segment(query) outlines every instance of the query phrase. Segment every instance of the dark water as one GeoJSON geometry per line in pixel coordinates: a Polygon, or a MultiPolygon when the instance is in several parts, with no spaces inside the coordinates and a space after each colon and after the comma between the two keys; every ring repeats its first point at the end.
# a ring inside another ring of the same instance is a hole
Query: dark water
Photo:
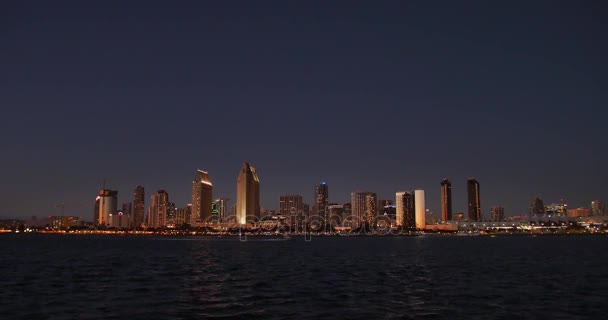
{"type": "Polygon", "coordinates": [[[254,241],[244,242],[197,238],[31,235],[0,235],[0,319],[174,319],[239,318],[260,319],[275,318],[318,319],[499,318],[603,318],[608,310],[608,236],[533,237],[357,237],[315,238],[309,243],[299,239],[288,241],[254,241]]]}

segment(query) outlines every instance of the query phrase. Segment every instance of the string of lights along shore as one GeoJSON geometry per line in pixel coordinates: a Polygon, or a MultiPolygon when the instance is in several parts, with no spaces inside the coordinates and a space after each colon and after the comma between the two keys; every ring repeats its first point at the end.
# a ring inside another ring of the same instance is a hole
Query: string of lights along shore
{"type": "MultiPolygon", "coordinates": [[[[244,161],[237,178],[236,201],[231,206],[229,197],[213,197],[213,185],[209,172],[200,169],[196,171],[191,183],[191,203],[178,206],[172,202],[168,190],[161,189],[151,194],[147,209],[145,189],[142,185],[134,188],[132,202],[126,202],[118,209],[118,191],[102,188],[96,198],[94,207],[93,224],[96,228],[111,228],[133,230],[161,229],[206,228],[226,229],[236,225],[252,228],[263,226],[285,227],[297,231],[310,227],[312,220],[317,231],[330,232],[354,230],[373,230],[377,228],[397,228],[410,231],[423,230],[456,231],[464,225],[474,226],[519,219],[524,216],[506,218],[504,208],[499,205],[490,207],[489,214],[482,214],[480,184],[474,177],[466,180],[468,212],[453,212],[452,201],[452,183],[446,178],[440,182],[441,195],[440,202],[441,212],[438,216],[426,207],[425,191],[420,189],[397,191],[394,199],[379,199],[376,193],[364,190],[352,191],[349,203],[334,203],[330,201],[329,184],[324,181],[315,186],[311,205],[305,203],[303,195],[287,194],[280,196],[278,210],[261,210],[260,205],[260,179],[254,165],[244,161]]],[[[590,208],[569,209],[565,200],[547,205],[536,196],[530,203],[528,216],[524,217],[527,221],[565,221],[574,218],[606,215],[605,205],[599,201],[592,201],[590,208]]]]}

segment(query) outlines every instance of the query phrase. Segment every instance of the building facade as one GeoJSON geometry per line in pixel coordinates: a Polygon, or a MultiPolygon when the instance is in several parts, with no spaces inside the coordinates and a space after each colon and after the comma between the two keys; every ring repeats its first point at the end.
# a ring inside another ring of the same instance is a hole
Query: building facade
{"type": "Polygon", "coordinates": [[[425,198],[425,194],[424,190],[419,189],[414,191],[414,199],[415,215],[415,223],[416,229],[423,230],[426,226],[426,213],[425,198]]]}
{"type": "Polygon", "coordinates": [[[192,183],[192,211],[190,219],[190,223],[194,225],[207,223],[212,214],[212,197],[213,185],[209,177],[208,172],[199,169],[195,174],[192,183]]]}
{"type": "Polygon", "coordinates": [[[237,190],[236,213],[237,223],[245,224],[247,220],[247,217],[252,216],[259,219],[260,217],[259,187],[260,181],[254,166],[246,162],[244,162],[241,168],[237,181],[237,190]]]}
{"type": "Polygon", "coordinates": [[[443,179],[441,182],[441,221],[450,221],[453,219],[452,214],[452,203],[451,182],[447,179],[443,179]]]}
{"type": "Polygon", "coordinates": [[[326,182],[321,182],[320,184],[315,186],[314,194],[313,207],[313,214],[321,215],[325,214],[328,203],[328,186],[326,182]]]}
{"type": "Polygon", "coordinates": [[[469,221],[481,221],[481,217],[480,194],[480,189],[479,182],[473,178],[469,178],[467,182],[468,202],[468,217],[469,221]]]}
{"type": "Polygon", "coordinates": [[[505,215],[504,211],[504,207],[500,206],[492,206],[490,210],[491,221],[495,222],[499,222],[504,221],[505,215]]]}
{"type": "Polygon", "coordinates": [[[113,215],[117,212],[118,198],[117,200],[118,191],[105,189],[101,189],[96,199],[95,205],[94,224],[97,226],[112,227],[112,219],[113,215]]]}
{"type": "Polygon", "coordinates": [[[165,190],[161,189],[159,191],[151,196],[151,204],[148,211],[148,220],[145,225],[149,228],[156,228],[165,227],[167,223],[166,222],[169,206],[169,195],[165,190]]]}
{"type": "Polygon", "coordinates": [[[138,228],[142,227],[144,223],[145,211],[145,190],[143,186],[137,186],[134,191],[133,196],[133,202],[132,223],[133,227],[138,228]]]}

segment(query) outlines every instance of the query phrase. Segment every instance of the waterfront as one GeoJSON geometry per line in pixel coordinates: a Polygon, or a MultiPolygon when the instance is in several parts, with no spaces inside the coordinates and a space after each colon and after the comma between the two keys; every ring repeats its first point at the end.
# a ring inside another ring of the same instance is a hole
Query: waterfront
{"type": "Polygon", "coordinates": [[[608,308],[608,271],[604,262],[608,257],[608,237],[602,236],[485,237],[315,237],[309,243],[299,237],[291,241],[236,241],[206,237],[1,235],[0,250],[3,256],[0,271],[2,287],[0,312],[5,319],[24,318],[30,319],[159,318],[306,318],[310,319],[343,318],[479,318],[516,316],[526,318],[562,318],[601,317],[608,308]]]}

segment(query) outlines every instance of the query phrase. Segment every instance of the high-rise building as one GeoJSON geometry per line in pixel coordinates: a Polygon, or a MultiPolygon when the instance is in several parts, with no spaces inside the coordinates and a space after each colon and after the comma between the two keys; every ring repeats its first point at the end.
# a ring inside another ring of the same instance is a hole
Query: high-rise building
{"type": "Polygon", "coordinates": [[[451,186],[451,182],[447,179],[443,179],[441,182],[441,221],[448,221],[452,220],[452,203],[451,186]]]}
{"type": "Polygon", "coordinates": [[[353,226],[357,226],[362,223],[365,219],[366,215],[366,199],[369,192],[359,190],[351,193],[351,214],[352,218],[353,226]]]}
{"type": "Polygon", "coordinates": [[[191,224],[207,223],[212,214],[212,192],[213,186],[211,181],[207,172],[199,169],[195,174],[192,183],[192,211],[190,221],[191,224]]]}
{"type": "Polygon", "coordinates": [[[468,217],[469,221],[481,221],[480,193],[480,188],[479,184],[477,180],[473,178],[469,178],[467,182],[468,200],[468,217]]]}
{"type": "Polygon", "coordinates": [[[168,202],[167,208],[166,221],[166,226],[170,228],[175,228],[177,225],[177,213],[175,203],[171,202],[168,202]]]}
{"type": "Polygon", "coordinates": [[[596,216],[602,216],[606,214],[606,208],[605,204],[598,200],[593,200],[591,203],[591,215],[596,216]]]}
{"type": "Polygon", "coordinates": [[[426,226],[426,213],[425,198],[425,194],[424,190],[414,190],[415,221],[416,229],[424,229],[426,226]]]}
{"type": "Polygon", "coordinates": [[[396,193],[396,226],[402,226],[408,229],[412,229],[416,228],[415,203],[414,192],[402,191],[396,193]]]}
{"type": "Polygon", "coordinates": [[[237,179],[237,194],[236,209],[237,223],[245,224],[248,216],[253,216],[260,218],[259,186],[260,182],[254,166],[246,162],[244,162],[237,179]]]}
{"type": "Polygon", "coordinates": [[[286,195],[280,196],[279,207],[279,214],[285,216],[296,215],[302,213],[304,207],[303,198],[301,195],[290,194],[286,195]]]}
{"type": "Polygon", "coordinates": [[[169,206],[169,198],[168,194],[165,190],[161,189],[156,193],[151,196],[151,204],[149,208],[147,226],[153,228],[165,227],[166,225],[167,214],[169,206]]]}
{"type": "Polygon", "coordinates": [[[328,186],[325,182],[321,182],[319,185],[315,186],[314,197],[314,214],[323,215],[325,214],[325,210],[328,204],[328,186]]]}
{"type": "Polygon", "coordinates": [[[109,227],[112,226],[112,217],[117,211],[117,197],[118,191],[105,189],[101,189],[96,199],[95,208],[94,224],[98,226],[105,226],[109,227]]]}
{"type": "Polygon", "coordinates": [[[365,221],[369,224],[371,224],[378,214],[378,212],[377,197],[375,193],[370,192],[366,194],[365,203],[365,221]]]}
{"type": "Polygon", "coordinates": [[[504,207],[500,206],[492,206],[490,210],[491,220],[497,222],[504,221],[504,207]]]}
{"type": "Polygon", "coordinates": [[[145,191],[143,186],[137,186],[134,191],[133,200],[133,206],[132,223],[134,228],[140,228],[144,224],[145,210],[145,191]]]}
{"type": "Polygon", "coordinates": [[[191,204],[189,204],[185,206],[187,207],[182,208],[178,208],[174,211],[176,212],[175,223],[176,227],[180,227],[184,225],[189,223],[188,220],[191,215],[191,204]]]}
{"type": "Polygon", "coordinates": [[[220,221],[224,222],[227,217],[228,217],[229,213],[229,209],[230,209],[228,205],[230,199],[228,198],[218,198],[214,201],[216,205],[217,214],[220,220],[220,221]]]}
{"type": "Polygon", "coordinates": [[[529,207],[529,213],[531,218],[545,215],[546,211],[546,208],[543,202],[539,197],[535,197],[535,198],[531,200],[529,207]]]}

